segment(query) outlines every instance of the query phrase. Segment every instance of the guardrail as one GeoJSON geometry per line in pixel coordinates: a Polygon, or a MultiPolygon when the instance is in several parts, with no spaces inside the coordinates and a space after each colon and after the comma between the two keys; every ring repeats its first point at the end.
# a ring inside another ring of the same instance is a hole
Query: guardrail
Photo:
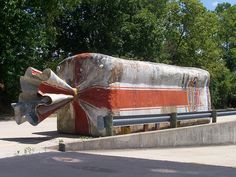
{"type": "Polygon", "coordinates": [[[175,112],[168,114],[160,114],[140,115],[120,116],[115,116],[109,115],[104,119],[105,123],[105,126],[107,130],[107,135],[113,135],[113,127],[122,126],[128,126],[140,124],[158,123],[165,122],[170,122],[170,127],[172,128],[176,128],[177,126],[177,121],[186,120],[197,119],[210,118],[212,119],[212,123],[216,123],[217,121],[217,117],[221,116],[236,115],[236,109],[223,109],[219,110],[216,110],[200,112],[177,113],[175,112]]]}

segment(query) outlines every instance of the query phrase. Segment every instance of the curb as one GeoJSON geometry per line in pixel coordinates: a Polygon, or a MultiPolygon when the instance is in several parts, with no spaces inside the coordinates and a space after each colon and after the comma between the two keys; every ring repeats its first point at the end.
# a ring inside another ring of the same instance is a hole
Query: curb
{"type": "MultiPolygon", "coordinates": [[[[112,136],[106,137],[97,138],[89,140],[81,141],[70,143],[65,143],[66,151],[74,151],[93,150],[116,149],[121,149],[144,148],[152,148],[157,147],[161,148],[166,147],[196,146],[217,145],[232,144],[236,144],[236,120],[231,122],[215,123],[195,126],[161,130],[123,135],[112,136]]],[[[49,148],[54,149],[58,149],[58,145],[49,147],[49,148]]]]}

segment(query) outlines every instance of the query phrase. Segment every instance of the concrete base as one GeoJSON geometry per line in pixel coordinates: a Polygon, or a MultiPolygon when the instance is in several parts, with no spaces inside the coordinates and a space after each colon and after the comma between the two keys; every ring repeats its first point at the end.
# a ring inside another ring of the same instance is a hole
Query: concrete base
{"type": "MultiPolygon", "coordinates": [[[[66,143],[66,150],[78,151],[79,150],[86,150],[109,149],[114,149],[141,148],[164,147],[192,146],[212,145],[231,144],[236,144],[236,121],[228,122],[202,125],[191,127],[187,127],[171,129],[155,131],[115,136],[100,138],[93,139],[80,142],[66,143]]],[[[58,146],[55,146],[53,148],[57,150],[58,146]]]]}

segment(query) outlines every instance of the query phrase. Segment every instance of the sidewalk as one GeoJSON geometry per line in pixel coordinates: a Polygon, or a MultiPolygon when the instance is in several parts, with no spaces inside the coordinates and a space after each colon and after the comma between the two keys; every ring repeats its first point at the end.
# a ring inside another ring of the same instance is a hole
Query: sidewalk
{"type": "Polygon", "coordinates": [[[84,151],[80,151],[80,153],[92,154],[97,155],[113,156],[120,157],[125,157],[141,159],[155,160],[170,161],[176,162],[193,163],[209,165],[214,165],[218,166],[231,167],[236,168],[236,145],[226,145],[222,146],[217,146],[195,147],[173,148],[155,148],[143,149],[109,150],[84,151]]]}
{"type": "MultiPolygon", "coordinates": [[[[57,134],[57,122],[56,117],[50,117],[45,120],[38,125],[37,126],[33,126],[26,122],[20,125],[17,125],[14,120],[6,121],[0,121],[0,158],[8,157],[17,155],[21,155],[39,152],[45,152],[52,151],[46,147],[58,145],[59,140],[63,140],[64,143],[68,143],[82,141],[84,137],[73,135],[57,134]]],[[[230,116],[226,117],[219,117],[217,122],[224,122],[236,120],[236,116],[230,116]]]]}
{"type": "Polygon", "coordinates": [[[46,147],[48,147],[53,145],[57,145],[61,139],[66,143],[72,142],[80,140],[79,136],[72,135],[58,134],[57,131],[57,122],[56,117],[50,117],[45,120],[38,125],[37,126],[33,126],[26,122],[18,126],[14,120],[6,121],[0,121],[0,158],[8,157],[18,155],[22,155],[43,152],[52,151],[46,147]]]}

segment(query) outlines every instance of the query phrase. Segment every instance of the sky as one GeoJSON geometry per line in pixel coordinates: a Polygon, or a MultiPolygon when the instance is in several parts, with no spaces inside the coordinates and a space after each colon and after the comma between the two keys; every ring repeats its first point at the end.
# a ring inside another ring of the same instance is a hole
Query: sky
{"type": "Polygon", "coordinates": [[[233,5],[236,4],[236,0],[200,0],[204,5],[207,9],[212,10],[214,10],[218,3],[227,2],[233,5]]]}

